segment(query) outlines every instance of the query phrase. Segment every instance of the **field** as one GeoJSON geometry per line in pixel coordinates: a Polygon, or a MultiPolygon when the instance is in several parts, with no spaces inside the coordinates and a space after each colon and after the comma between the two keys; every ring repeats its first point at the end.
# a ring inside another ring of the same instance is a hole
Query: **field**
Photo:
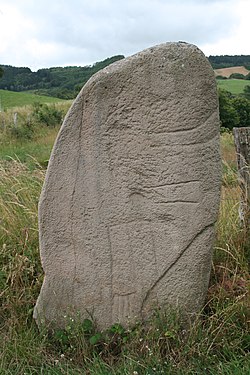
{"type": "Polygon", "coordinates": [[[232,93],[233,94],[238,94],[243,93],[244,89],[244,87],[248,85],[250,86],[250,82],[249,80],[233,79],[227,79],[223,80],[217,80],[217,83],[218,87],[226,90],[232,93]]]}
{"type": "MultiPolygon", "coordinates": [[[[32,118],[33,133],[19,131],[7,121],[13,117],[10,110],[1,118],[5,126],[0,128],[0,309],[0,375],[31,375],[35,374],[54,375],[68,374],[105,375],[158,375],[162,374],[181,375],[232,375],[248,375],[250,367],[249,302],[249,267],[250,245],[246,230],[240,226],[238,215],[239,200],[241,192],[237,180],[233,136],[226,132],[221,138],[223,169],[221,203],[210,284],[205,306],[199,317],[188,326],[182,322],[177,311],[169,310],[156,310],[150,321],[144,326],[138,324],[129,331],[118,325],[111,327],[105,332],[98,332],[91,320],[83,323],[69,320],[66,330],[59,330],[52,332],[39,332],[32,318],[33,308],[40,290],[43,277],[39,254],[37,219],[37,205],[51,149],[59,128],[59,124],[49,123],[38,123],[37,112],[33,113],[22,112],[20,116],[24,130],[27,125],[25,118],[32,118]]],[[[66,103],[59,107],[39,107],[42,114],[67,112],[66,103]]]]}
{"type": "Polygon", "coordinates": [[[236,73],[242,74],[246,76],[247,75],[250,73],[249,69],[248,71],[244,66],[236,66],[234,67],[230,67],[226,68],[216,69],[214,70],[217,77],[217,75],[218,75],[229,78],[231,74],[236,73]]]}
{"type": "Polygon", "coordinates": [[[54,103],[63,102],[63,100],[62,99],[46,96],[41,96],[29,93],[21,92],[16,92],[5,90],[0,90],[0,111],[14,107],[19,107],[27,105],[30,105],[35,102],[44,103],[54,103]]]}

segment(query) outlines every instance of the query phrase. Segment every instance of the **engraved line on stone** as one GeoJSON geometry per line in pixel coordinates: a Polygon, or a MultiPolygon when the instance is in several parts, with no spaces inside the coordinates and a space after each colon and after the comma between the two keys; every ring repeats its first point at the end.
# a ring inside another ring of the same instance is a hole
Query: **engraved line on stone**
{"type": "MultiPolygon", "coordinates": [[[[128,239],[129,245],[129,253],[130,261],[131,269],[130,267],[131,272],[133,275],[133,280],[135,284],[136,275],[135,266],[135,265],[132,248],[132,243],[130,233],[129,227],[130,226],[126,225],[128,239]]],[[[125,293],[128,295],[132,294],[134,292],[129,292],[131,293],[125,293]]]]}
{"type": "MultiPolygon", "coordinates": [[[[157,257],[155,245],[155,238],[154,233],[155,232],[151,231],[152,244],[154,257],[155,269],[157,277],[158,279],[159,277],[159,271],[157,265],[157,257]]],[[[156,292],[156,301],[158,305],[158,299],[157,290],[156,292]]]]}
{"type": "Polygon", "coordinates": [[[194,191],[189,191],[185,189],[185,185],[183,185],[183,189],[181,189],[181,185],[176,186],[177,190],[176,192],[174,185],[170,186],[168,185],[158,187],[150,187],[138,189],[133,189],[133,192],[128,197],[133,200],[146,199],[151,200],[157,204],[163,203],[161,204],[171,204],[175,203],[180,204],[178,203],[190,204],[199,203],[199,196],[194,197],[194,191]],[[162,191],[157,191],[157,189],[162,189],[162,191]],[[163,189],[168,187],[170,189],[163,189]]]}
{"type": "Polygon", "coordinates": [[[122,313],[124,318],[129,316],[130,307],[130,303],[129,296],[125,297],[123,299],[123,309],[122,313]]]}
{"type": "Polygon", "coordinates": [[[156,186],[144,188],[144,191],[148,194],[155,195],[152,197],[156,204],[157,203],[175,203],[179,202],[186,203],[197,203],[198,201],[197,196],[193,198],[193,190],[189,190],[196,185],[200,185],[198,181],[195,183],[187,184],[186,183],[175,185],[176,184],[168,185],[168,184],[160,186],[156,186]],[[163,199],[161,198],[165,199],[162,201],[155,201],[155,199],[163,199]]]}
{"type": "Polygon", "coordinates": [[[132,308],[131,310],[132,304],[131,298],[135,293],[133,292],[131,293],[119,295],[117,294],[114,295],[113,304],[114,310],[116,313],[115,315],[115,319],[120,320],[122,320],[131,316],[132,308]]]}
{"type": "MultiPolygon", "coordinates": [[[[215,136],[204,141],[201,142],[197,142],[194,138],[192,142],[188,143],[178,142],[179,143],[171,141],[171,143],[167,144],[158,144],[160,145],[154,144],[152,147],[152,145],[149,147],[163,148],[167,148],[168,150],[172,147],[177,146],[175,145],[180,145],[181,147],[185,146],[185,147],[189,148],[189,146],[199,146],[204,145],[210,142],[212,143],[214,140],[218,138],[218,134],[215,135],[215,136]]],[[[165,134],[168,135],[168,133],[165,134]]]]}
{"type": "Polygon", "coordinates": [[[175,203],[176,204],[199,204],[199,202],[197,201],[193,201],[177,200],[172,200],[168,202],[164,201],[157,201],[159,202],[154,201],[154,203],[159,204],[171,204],[175,203]]]}
{"type": "Polygon", "coordinates": [[[177,129],[174,131],[156,131],[156,129],[150,130],[149,133],[158,134],[167,134],[169,135],[177,133],[182,133],[186,135],[186,133],[190,133],[201,128],[206,125],[206,124],[212,117],[217,115],[217,111],[213,111],[210,115],[209,114],[206,120],[205,120],[199,125],[195,127],[190,128],[185,130],[177,129]]]}
{"type": "Polygon", "coordinates": [[[122,297],[118,295],[117,297],[118,307],[118,320],[122,319],[123,317],[122,313],[123,307],[123,298],[120,298],[122,297]]]}
{"type": "Polygon", "coordinates": [[[70,218],[71,226],[70,230],[71,234],[71,240],[73,247],[74,263],[74,267],[72,285],[72,300],[74,301],[75,288],[76,278],[76,263],[77,265],[76,256],[77,252],[76,251],[76,245],[74,237],[73,226],[73,220],[74,212],[73,208],[77,182],[78,178],[78,173],[80,166],[80,160],[81,156],[80,149],[81,151],[82,130],[83,126],[82,125],[83,120],[84,100],[82,103],[81,117],[79,130],[78,143],[78,150],[77,155],[78,155],[77,159],[75,176],[73,185],[73,189],[70,200],[70,218]]]}
{"type": "Polygon", "coordinates": [[[117,305],[118,305],[117,301],[117,297],[119,296],[115,295],[114,294],[112,301],[112,319],[114,322],[117,318],[117,315],[116,317],[115,312],[117,313],[118,309],[117,305]]]}
{"type": "MultiPolygon", "coordinates": [[[[113,262],[112,251],[112,247],[110,235],[110,228],[111,227],[107,226],[107,234],[108,242],[110,257],[110,280],[111,296],[111,302],[113,298],[113,262]]],[[[111,314],[113,314],[113,306],[111,306],[111,314]]]]}
{"type": "Polygon", "coordinates": [[[176,186],[184,184],[194,183],[198,182],[197,183],[201,182],[198,180],[190,180],[188,181],[183,181],[172,183],[166,183],[153,186],[145,186],[146,189],[151,188],[158,188],[168,186],[173,186],[177,185],[176,186]]]}
{"type": "MultiPolygon", "coordinates": [[[[125,292],[118,294],[116,291],[114,294],[112,290],[112,301],[113,299],[112,308],[112,316],[117,318],[122,319],[130,314],[131,306],[129,298],[129,296],[136,293],[135,291],[130,291],[123,293],[125,292]]],[[[131,240],[129,235],[129,231],[127,225],[127,223],[123,223],[122,225],[126,225],[127,230],[125,230],[126,237],[129,245],[129,253],[128,253],[130,268],[130,272],[133,276],[131,277],[135,277],[134,263],[131,259],[132,257],[131,244],[131,240]]],[[[110,235],[111,255],[112,256],[114,250],[112,244],[112,238],[110,235]]],[[[121,229],[119,224],[118,224],[114,226],[111,226],[110,224],[110,228],[115,227],[119,227],[117,228],[121,229]]],[[[113,268],[114,268],[112,263],[112,272],[113,274],[113,268]]],[[[114,285],[114,281],[112,281],[113,286],[114,285]]],[[[112,262],[113,262],[113,256],[112,258],[112,262]]]]}
{"type": "Polygon", "coordinates": [[[193,237],[189,243],[177,257],[166,269],[162,274],[154,283],[146,293],[145,297],[143,299],[141,306],[141,312],[149,296],[152,291],[157,285],[166,275],[170,270],[179,260],[193,243],[194,241],[208,229],[213,227],[214,225],[214,223],[213,223],[206,226],[199,232],[195,235],[193,237]]]}

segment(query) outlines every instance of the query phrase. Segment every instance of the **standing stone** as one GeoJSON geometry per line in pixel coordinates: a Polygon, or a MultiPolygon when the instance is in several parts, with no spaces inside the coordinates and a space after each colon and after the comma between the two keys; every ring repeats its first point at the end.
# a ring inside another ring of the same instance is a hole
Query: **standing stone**
{"type": "Polygon", "coordinates": [[[117,322],[126,325],[136,319],[147,317],[154,307],[169,304],[182,308],[189,313],[194,313],[200,309],[204,301],[209,281],[214,230],[219,204],[220,178],[219,127],[218,103],[214,73],[207,59],[197,47],[184,43],[167,43],[149,49],[111,65],[94,75],[83,88],[70,109],[59,134],[52,153],[39,205],[40,247],[45,278],[35,309],[34,316],[37,321],[62,327],[67,321],[63,317],[78,314],[82,319],[92,316],[101,330],[117,322]]]}

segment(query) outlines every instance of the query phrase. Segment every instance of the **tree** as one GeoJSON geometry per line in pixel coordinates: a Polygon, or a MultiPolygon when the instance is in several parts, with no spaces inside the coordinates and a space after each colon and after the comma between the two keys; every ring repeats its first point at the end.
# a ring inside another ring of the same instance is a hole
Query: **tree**
{"type": "MultiPolygon", "coordinates": [[[[232,104],[234,108],[237,112],[239,120],[239,127],[249,127],[250,125],[250,100],[246,99],[247,98],[239,97],[240,96],[233,98],[232,104]]],[[[250,86],[248,86],[249,87],[250,89],[250,86]]]]}
{"type": "Polygon", "coordinates": [[[219,89],[219,106],[220,116],[221,126],[225,128],[231,129],[232,131],[233,127],[238,127],[240,123],[240,119],[237,111],[234,107],[233,102],[233,98],[232,94],[223,89],[219,89]]]}
{"type": "MultiPolygon", "coordinates": [[[[219,106],[221,125],[223,127],[231,130],[235,127],[250,127],[250,100],[245,97],[241,96],[234,96],[229,92],[223,89],[219,89],[219,106]]],[[[249,87],[249,95],[250,93],[250,85],[245,87],[249,87]]]]}
{"type": "Polygon", "coordinates": [[[250,85],[246,85],[244,89],[243,96],[248,99],[250,99],[250,85]]]}
{"type": "Polygon", "coordinates": [[[0,79],[2,77],[4,72],[2,68],[0,66],[0,79]]]}
{"type": "Polygon", "coordinates": [[[229,78],[232,79],[243,79],[244,81],[245,77],[243,74],[238,73],[232,73],[229,78]]]}

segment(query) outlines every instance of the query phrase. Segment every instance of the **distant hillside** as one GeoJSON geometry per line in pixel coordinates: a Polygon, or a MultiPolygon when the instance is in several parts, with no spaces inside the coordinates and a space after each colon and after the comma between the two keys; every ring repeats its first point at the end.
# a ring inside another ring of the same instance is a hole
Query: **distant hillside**
{"type": "Polygon", "coordinates": [[[57,67],[42,69],[40,69],[36,72],[32,72],[28,67],[20,68],[7,65],[0,65],[3,70],[3,75],[0,81],[0,89],[8,90],[17,92],[24,91],[32,91],[38,94],[46,95],[66,99],[70,99],[74,98],[81,88],[93,74],[114,62],[124,58],[124,55],[117,55],[99,62],[97,62],[91,66],[79,67],[80,66],[57,67]]]}
{"type": "Polygon", "coordinates": [[[243,66],[249,69],[250,69],[250,55],[220,55],[218,56],[209,56],[208,58],[213,68],[216,69],[231,67],[238,66],[243,66]]]}

